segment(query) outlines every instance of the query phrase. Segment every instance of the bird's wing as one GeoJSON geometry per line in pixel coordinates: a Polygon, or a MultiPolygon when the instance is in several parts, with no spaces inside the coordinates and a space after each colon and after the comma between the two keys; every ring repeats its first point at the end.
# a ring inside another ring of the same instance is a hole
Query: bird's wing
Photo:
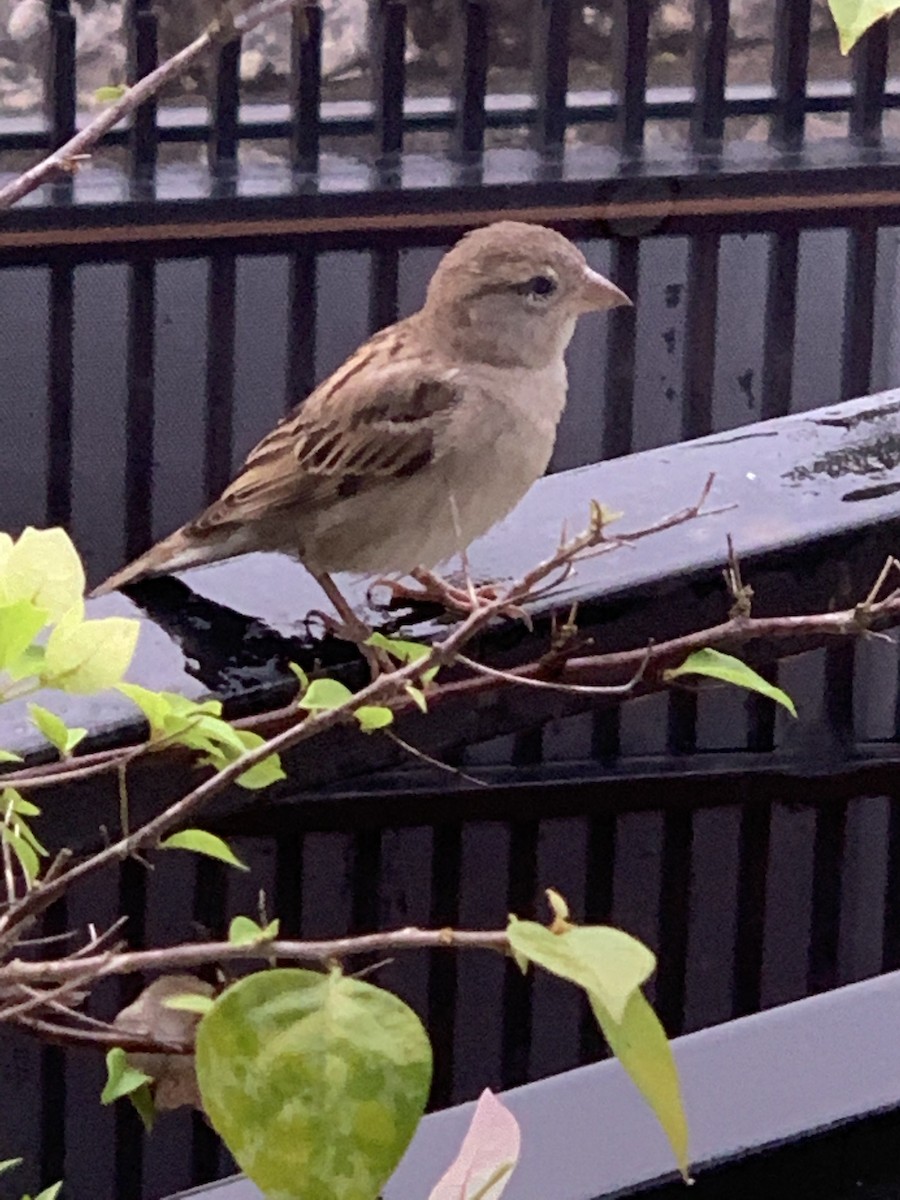
{"type": "Polygon", "coordinates": [[[367,344],[284,420],[252,450],[239,474],[222,495],[185,530],[198,537],[225,526],[256,522],[286,508],[314,511],[391,479],[405,479],[428,467],[439,452],[441,429],[460,401],[461,389],[447,363],[429,362],[427,356],[391,354],[380,338],[367,344]]]}

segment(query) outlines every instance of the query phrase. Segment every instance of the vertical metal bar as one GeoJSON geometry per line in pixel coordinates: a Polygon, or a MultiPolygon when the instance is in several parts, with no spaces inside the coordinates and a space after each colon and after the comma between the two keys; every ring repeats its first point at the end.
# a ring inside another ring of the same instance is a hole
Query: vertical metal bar
{"type": "Polygon", "coordinates": [[[240,69],[241,39],[234,38],[217,46],[213,61],[215,77],[208,148],[208,161],[210,170],[227,177],[232,174],[236,166],[239,142],[240,69]]]}
{"type": "Polygon", "coordinates": [[[866,145],[876,145],[881,142],[885,91],[887,78],[889,47],[889,26],[887,20],[880,20],[873,25],[856,45],[851,53],[853,68],[854,95],[850,113],[850,134],[866,145]]]}
{"type": "Polygon", "coordinates": [[[776,0],[773,76],[776,104],[771,130],[771,141],[784,149],[792,150],[801,147],[804,136],[808,68],[810,41],[811,0],[776,0]]]}
{"type": "Polygon", "coordinates": [[[701,152],[712,152],[721,148],[725,126],[725,91],[727,71],[730,0],[697,0],[695,9],[694,46],[694,105],[691,123],[691,137],[694,148],[701,152]]]}
{"type": "MultiPolygon", "coordinates": [[[[128,41],[128,81],[134,83],[155,69],[158,64],[158,19],[152,6],[154,0],[129,0],[126,12],[126,25],[128,41]]],[[[156,167],[158,142],[157,123],[157,99],[153,97],[141,105],[134,114],[130,134],[130,154],[132,175],[137,178],[148,177],[156,167]]]]}
{"type": "Polygon", "coordinates": [[[686,347],[684,373],[684,396],[682,414],[682,439],[686,440],[712,433],[715,377],[720,239],[717,233],[708,232],[695,235],[690,242],[688,269],[686,347]]]}
{"type": "Polygon", "coordinates": [[[228,251],[219,251],[212,257],[209,271],[208,300],[205,460],[204,465],[205,494],[208,500],[215,499],[228,483],[232,472],[233,424],[233,390],[234,380],[236,257],[228,251]]]}
{"type": "Polygon", "coordinates": [[[453,132],[452,150],[455,155],[463,159],[472,159],[483,151],[486,122],[485,101],[487,82],[488,52],[488,7],[484,0],[456,0],[452,35],[453,41],[452,51],[455,107],[456,114],[453,132]]]}
{"type": "Polygon", "coordinates": [[[285,831],[280,831],[277,839],[275,861],[274,909],[278,916],[284,938],[297,938],[301,937],[303,909],[303,836],[301,831],[289,836],[285,831]]]}
{"type": "Polygon", "coordinates": [[[808,963],[807,987],[810,994],[828,990],[838,985],[838,953],[843,884],[842,871],[844,856],[847,810],[847,801],[831,802],[817,809],[813,869],[812,916],[808,963]]]}
{"type": "MultiPolygon", "coordinates": [[[[747,749],[757,752],[770,752],[774,749],[776,710],[775,702],[755,693],[749,693],[747,699],[748,720],[747,725],[747,749]]],[[[769,682],[777,686],[778,676],[777,663],[758,668],[759,673],[769,682]]]]}
{"type": "Polygon", "coordinates": [[[888,872],[885,893],[882,958],[882,970],[886,972],[900,969],[900,795],[894,794],[890,800],[890,813],[888,835],[888,872]]]}
{"type": "Polygon", "coordinates": [[[537,110],[533,135],[535,147],[542,152],[559,152],[564,144],[567,126],[567,101],[570,49],[570,22],[572,14],[571,0],[536,0],[533,19],[533,46],[532,57],[537,110]]]}
{"type": "MultiPolygon", "coordinates": [[[[584,921],[588,924],[608,924],[612,912],[614,871],[616,848],[616,820],[614,812],[606,811],[591,817],[587,853],[584,921]]],[[[601,1057],[604,1052],[604,1044],[593,1012],[585,999],[582,1011],[580,1037],[582,1061],[590,1061],[601,1057]]]]}
{"type": "MultiPolygon", "coordinates": [[[[195,868],[193,906],[193,917],[195,925],[210,939],[225,934],[225,917],[228,885],[224,864],[198,856],[195,868]]],[[[199,1113],[192,1113],[191,1134],[191,1183],[196,1186],[211,1182],[218,1174],[220,1140],[208,1123],[199,1113]]]]}
{"type": "MultiPolygon", "coordinates": [[[[115,1109],[115,1165],[116,1195],[143,1196],[143,1150],[144,1130],[137,1113],[130,1104],[116,1104],[115,1109]]],[[[134,945],[145,945],[147,888],[146,883],[146,867],[135,860],[128,860],[120,865],[118,911],[128,918],[129,937],[134,945]]],[[[143,982],[139,976],[126,976],[119,979],[119,1010],[133,1002],[142,989],[143,982]]]]}
{"type": "MultiPolygon", "coordinates": [[[[503,1033],[501,1059],[501,1071],[504,1090],[527,1082],[532,1032],[532,974],[524,975],[514,962],[510,960],[506,964],[503,991],[503,1033]]],[[[534,917],[534,906],[537,887],[537,864],[539,823],[535,821],[514,823],[511,828],[509,860],[510,866],[508,897],[508,911],[524,918],[534,917]]]]}
{"type": "Polygon", "coordinates": [[[764,356],[760,408],[760,420],[786,415],[791,405],[796,322],[799,249],[799,232],[795,229],[771,235],[765,321],[764,356]]]}
{"type": "Polygon", "coordinates": [[[870,215],[860,219],[848,232],[847,268],[845,290],[843,334],[841,392],[843,400],[868,395],[871,390],[871,379],[874,344],[875,306],[878,245],[878,225],[870,215]]]}
{"type": "Polygon", "coordinates": [[[373,99],[376,143],[375,153],[383,163],[396,159],[403,147],[403,115],[405,88],[406,14],[403,0],[374,0],[370,17],[370,29],[373,99]]]}
{"type": "MultiPolygon", "coordinates": [[[[457,955],[433,950],[429,957],[428,996],[428,1023],[434,1054],[434,1067],[429,1107],[446,1108],[452,1098],[454,1069],[453,1057],[457,1004],[457,955]]],[[[462,856],[462,831],[459,825],[436,825],[433,832],[431,924],[434,928],[458,927],[462,856]]]]}
{"type": "Polygon", "coordinates": [[[292,125],[291,154],[294,167],[305,172],[314,172],[318,166],[320,146],[320,122],[322,47],[324,11],[320,3],[305,3],[295,8],[293,18],[291,87],[292,125]]]}
{"type": "Polygon", "coordinates": [[[369,828],[356,831],[353,838],[351,892],[352,896],[351,933],[359,934],[377,931],[380,923],[381,865],[381,852],[382,830],[378,828],[369,828]]]}
{"type": "Polygon", "coordinates": [[[737,896],[736,942],[734,960],[733,1017],[745,1016],[758,1011],[761,1003],[762,977],[771,819],[771,803],[745,800],[742,808],[739,841],[739,870],[737,896]]]}
{"type": "Polygon", "coordinates": [[[615,0],[613,36],[614,40],[612,86],[618,98],[618,105],[615,130],[618,149],[624,154],[638,154],[643,147],[646,111],[646,87],[648,59],[650,0],[615,0]]]}
{"type": "Polygon", "coordinates": [[[693,832],[693,811],[682,805],[668,808],[664,814],[661,887],[662,902],[659,913],[659,969],[656,988],[656,1009],[662,1023],[671,1037],[683,1033],[690,910],[693,832]]]}
{"type": "Polygon", "coordinates": [[[53,264],[50,274],[50,297],[48,388],[48,463],[46,513],[48,524],[68,526],[72,514],[73,426],[74,269],[65,262],[53,264]]]}
{"type": "Polygon", "coordinates": [[[51,0],[49,16],[50,29],[49,70],[46,95],[48,121],[50,128],[51,149],[57,149],[74,135],[76,123],[76,19],[70,12],[69,0],[51,0]]]}
{"type": "MultiPolygon", "coordinates": [[[[66,1148],[66,1056],[64,1050],[55,1046],[42,1046],[41,1051],[40,1094],[41,1099],[40,1168],[42,1186],[50,1186],[64,1176],[66,1148]]],[[[67,901],[64,897],[50,908],[43,919],[41,933],[48,937],[66,933],[69,928],[67,901]]]]}
{"type": "Polygon", "coordinates": [[[156,269],[153,260],[134,262],[129,270],[128,295],[126,448],[125,507],[125,544],[128,557],[135,557],[148,547],[152,539],[153,517],[153,470],[155,375],[154,371],[156,306],[155,301],[156,269]]]}
{"type": "Polygon", "coordinates": [[[291,255],[289,279],[289,317],[285,409],[289,412],[312,391],[315,385],[316,325],[318,309],[318,255],[312,244],[307,242],[291,255]]]}
{"type": "MultiPolygon", "coordinates": [[[[608,313],[609,326],[606,369],[606,401],[602,441],[602,458],[607,459],[628,454],[632,451],[635,366],[636,308],[619,307],[608,313]]],[[[638,305],[640,242],[638,238],[619,237],[612,244],[611,276],[616,283],[638,305]]]]}
{"type": "Polygon", "coordinates": [[[387,245],[373,251],[371,257],[369,320],[370,331],[375,332],[397,321],[399,314],[399,252],[395,247],[387,245]]]}

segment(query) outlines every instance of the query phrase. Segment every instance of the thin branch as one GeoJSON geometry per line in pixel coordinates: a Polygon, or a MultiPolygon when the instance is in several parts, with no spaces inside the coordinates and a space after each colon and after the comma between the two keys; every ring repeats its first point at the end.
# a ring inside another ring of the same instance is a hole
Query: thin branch
{"type": "Polygon", "coordinates": [[[0,190],[0,210],[8,209],[25,196],[61,173],[71,173],[104,135],[172,80],[179,76],[214,45],[243,35],[270,18],[293,8],[298,0],[268,0],[235,17],[215,21],[199,36],[157,68],[132,85],[120,98],[106,108],[62,146],[0,190]]]}

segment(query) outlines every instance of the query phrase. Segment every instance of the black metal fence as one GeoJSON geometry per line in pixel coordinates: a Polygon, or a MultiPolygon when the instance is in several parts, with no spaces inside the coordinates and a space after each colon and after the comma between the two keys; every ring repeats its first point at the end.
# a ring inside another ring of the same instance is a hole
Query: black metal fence
{"type": "MultiPolygon", "coordinates": [[[[613,0],[608,87],[570,86],[568,42],[578,6],[559,0],[534,4],[530,91],[499,93],[491,87],[491,3],[453,2],[449,57],[460,66],[448,95],[411,95],[406,85],[406,11],[402,3],[372,3],[370,97],[332,96],[320,73],[325,7],[309,4],[294,19],[290,102],[244,102],[237,44],[216,51],[208,109],[153,103],[109,138],[94,167],[52,186],[0,222],[0,528],[59,522],[72,529],[97,577],[184,519],[221,486],[254,440],[369,332],[416,306],[439,249],[469,225],[507,214],[550,222],[583,241],[593,262],[637,298],[637,309],[582,328],[573,346],[571,399],[554,466],[569,467],[867,393],[900,381],[896,336],[900,153],[882,133],[900,99],[888,77],[890,28],[882,22],[863,40],[844,79],[809,79],[810,0],[775,0],[770,81],[743,85],[729,80],[729,2],[698,0],[690,42],[692,84],[649,83],[651,2],[613,0]],[[820,144],[804,138],[809,115],[843,117],[842,137],[820,144]],[[764,142],[742,142],[749,119],[768,121],[764,142]],[[262,165],[244,150],[264,141],[279,160],[262,165]],[[190,165],[180,151],[207,146],[208,166],[190,165]]],[[[772,752],[781,736],[770,708],[678,695],[577,718],[470,751],[467,762],[504,764],[504,785],[472,798],[417,791],[304,803],[246,816],[232,829],[290,933],[321,935],[407,922],[483,925],[537,909],[540,888],[552,882],[588,920],[611,920],[644,938],[661,953],[654,998],[673,1034],[900,965],[900,781],[890,763],[803,781],[750,768],[739,751],[772,752]]],[[[102,1063],[3,1036],[0,1067],[5,1086],[1,1154],[24,1154],[48,1181],[65,1173],[71,1197],[163,1195],[222,1168],[208,1129],[180,1113],[146,1147],[130,1117],[97,1107],[102,1063]]],[[[573,1066],[601,1049],[578,1000],[550,978],[528,983],[499,961],[435,955],[390,965],[381,974],[427,1017],[436,1041],[436,1104],[573,1066]]],[[[164,863],[151,875],[127,867],[106,895],[72,896],[68,920],[101,920],[125,905],[137,936],[161,942],[194,935],[196,922],[219,933],[230,913],[253,911],[256,893],[215,866],[164,863]]],[[[801,734],[823,752],[897,740],[895,649],[862,668],[851,650],[806,658],[783,668],[783,680],[812,713],[801,734]]],[[[74,21],[67,0],[51,0],[46,118],[0,117],[0,168],[63,142],[79,122],[74,21]]],[[[156,63],[158,20],[150,2],[132,0],[124,23],[135,77],[156,63]]],[[[117,996],[109,990],[98,1011],[114,1012],[117,996]]]]}

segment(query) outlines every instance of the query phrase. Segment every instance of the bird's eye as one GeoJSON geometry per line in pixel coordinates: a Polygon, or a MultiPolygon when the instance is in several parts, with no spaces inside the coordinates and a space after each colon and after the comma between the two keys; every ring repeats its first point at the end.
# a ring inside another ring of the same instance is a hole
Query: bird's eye
{"type": "Polygon", "coordinates": [[[515,290],[520,294],[529,298],[543,298],[548,297],[556,291],[558,286],[556,280],[546,275],[538,275],[517,286],[515,290]]]}

